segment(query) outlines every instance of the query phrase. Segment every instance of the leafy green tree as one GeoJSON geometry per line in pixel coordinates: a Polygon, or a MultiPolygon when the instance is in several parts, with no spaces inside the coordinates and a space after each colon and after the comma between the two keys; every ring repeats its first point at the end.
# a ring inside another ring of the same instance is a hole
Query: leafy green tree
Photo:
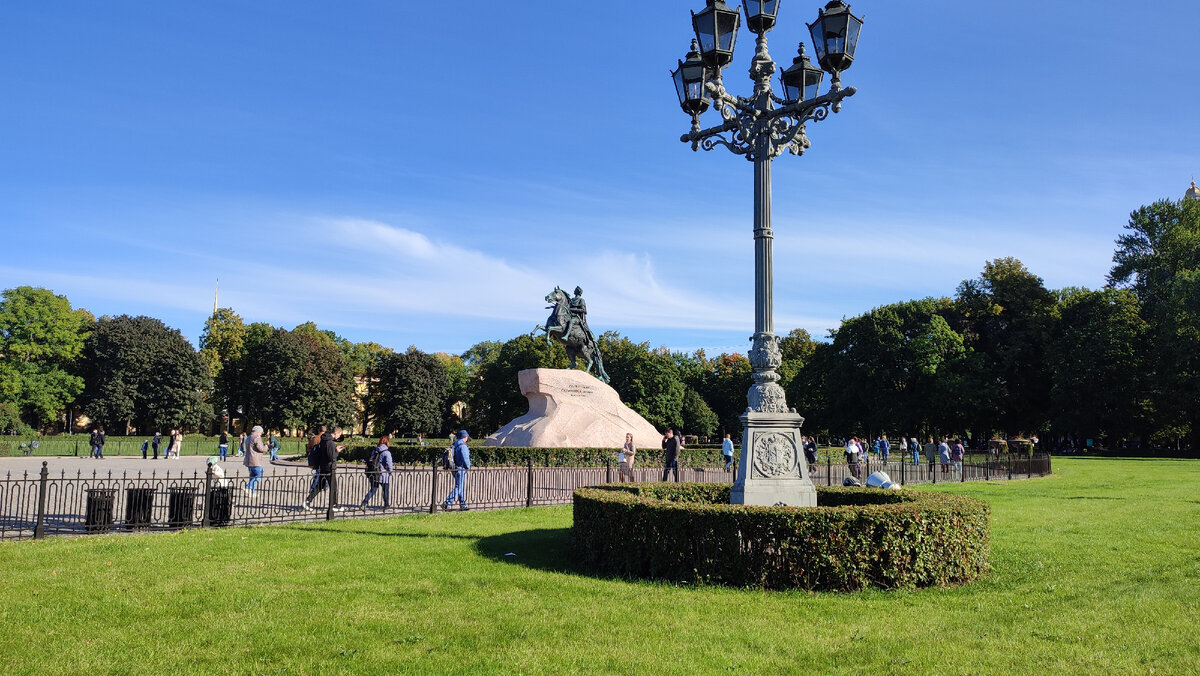
{"type": "Polygon", "coordinates": [[[952,330],[941,314],[949,310],[951,303],[948,299],[927,299],[884,306],[843,322],[834,335],[833,346],[836,357],[830,374],[829,403],[832,414],[831,423],[844,433],[863,432],[872,434],[882,431],[905,433],[928,429],[944,411],[947,369],[965,354],[962,337],[952,330]]]}
{"type": "Polygon", "coordinates": [[[95,319],[85,310],[72,308],[68,300],[46,289],[23,286],[4,291],[0,301],[0,403],[8,403],[16,410],[23,421],[36,428],[56,419],[61,411],[83,391],[83,380],[76,374],[77,360],[95,319]]]}
{"type": "Polygon", "coordinates": [[[1200,202],[1188,200],[1178,201],[1161,200],[1132,213],[1124,234],[1119,237],[1109,277],[1110,285],[1128,288],[1139,298],[1148,327],[1150,369],[1155,373],[1149,387],[1156,411],[1155,424],[1161,437],[1164,433],[1191,434],[1193,447],[1200,447],[1200,375],[1200,202]]]}
{"type": "Polygon", "coordinates": [[[213,384],[210,399],[215,415],[221,416],[238,409],[241,392],[239,374],[240,362],[244,354],[247,329],[241,317],[230,308],[219,308],[206,321],[200,340],[199,354],[206,367],[208,375],[213,384]]]}
{"type": "Polygon", "coordinates": [[[684,386],[674,360],[665,350],[652,351],[648,343],[634,343],[629,339],[614,332],[606,332],[600,339],[600,348],[604,356],[605,368],[611,380],[610,385],[620,394],[622,401],[658,428],[683,426],[684,386]]]}
{"type": "Polygon", "coordinates": [[[780,378],[780,383],[786,390],[787,386],[796,375],[812,357],[818,344],[805,329],[795,328],[780,340],[782,363],[778,371],[780,378]]]}
{"type": "Polygon", "coordinates": [[[5,402],[0,402],[0,434],[8,434],[27,435],[32,433],[33,429],[24,423],[21,419],[19,412],[16,407],[9,403],[5,402]]]}
{"type": "Polygon", "coordinates": [[[85,387],[82,398],[85,413],[112,430],[134,426],[143,431],[173,427],[196,428],[205,416],[204,392],[209,384],[205,365],[194,348],[177,330],[166,327],[158,318],[121,316],[101,317],[85,344],[82,356],[82,370],[85,387]]]}
{"type": "MultiPolygon", "coordinates": [[[[566,368],[568,362],[564,346],[556,341],[549,344],[543,339],[535,339],[527,335],[521,335],[504,343],[493,353],[489,347],[487,357],[478,364],[469,406],[468,429],[474,434],[482,437],[495,431],[505,424],[528,411],[528,400],[519,390],[518,373],[522,370],[536,368],[566,368]]],[[[467,367],[471,368],[475,365],[469,359],[467,367]]]]}
{"type": "Polygon", "coordinates": [[[682,428],[685,433],[706,437],[712,437],[717,430],[718,422],[717,416],[703,399],[694,389],[688,387],[684,390],[682,409],[682,428]]]}
{"type": "Polygon", "coordinates": [[[397,431],[407,435],[441,433],[450,383],[445,365],[437,356],[419,351],[411,346],[406,352],[389,354],[381,358],[377,371],[379,386],[375,404],[376,432],[383,433],[397,431]]]}
{"type": "Polygon", "coordinates": [[[1056,429],[1071,432],[1083,438],[1099,438],[1103,436],[1129,438],[1145,429],[1147,408],[1145,389],[1147,374],[1144,350],[1147,325],[1140,315],[1140,304],[1134,294],[1127,290],[1108,289],[1102,291],[1073,293],[1059,306],[1060,320],[1048,352],[1053,375],[1051,395],[1056,429]]]}
{"type": "Polygon", "coordinates": [[[792,377],[785,388],[788,403],[805,417],[805,430],[807,434],[816,435],[820,434],[829,435],[834,428],[830,423],[831,415],[828,392],[828,388],[833,381],[830,375],[837,358],[837,354],[831,342],[815,342],[812,353],[792,377]]]}
{"type": "Polygon", "coordinates": [[[737,436],[741,429],[740,416],[744,414],[748,405],[747,394],[752,382],[752,367],[746,357],[738,353],[717,355],[713,360],[703,388],[696,388],[718,417],[719,434],[729,433],[737,436]]]}
{"type": "Polygon", "coordinates": [[[975,363],[979,370],[966,375],[975,380],[967,386],[984,394],[979,407],[967,415],[976,434],[985,434],[997,428],[1011,434],[1040,431],[1048,424],[1050,377],[1045,351],[1053,325],[1057,297],[1045,287],[1041,278],[1033,274],[1018,260],[1010,257],[987,262],[979,278],[962,282],[958,288],[951,325],[964,339],[967,348],[987,357],[975,363]]]}
{"type": "Polygon", "coordinates": [[[454,430],[462,427],[467,417],[467,402],[470,396],[471,376],[467,366],[461,357],[445,353],[436,353],[435,355],[445,368],[448,380],[448,384],[445,405],[443,430],[454,430]]]}
{"type": "Polygon", "coordinates": [[[260,421],[269,428],[307,429],[321,424],[347,426],[354,420],[354,381],[352,367],[335,342],[306,331],[299,332],[276,329],[260,341],[252,327],[242,374],[247,405],[243,413],[246,421],[260,421]]]}
{"type": "Polygon", "coordinates": [[[355,412],[359,428],[364,436],[368,433],[369,423],[375,408],[375,399],[378,392],[378,366],[383,357],[392,354],[393,350],[373,342],[355,343],[347,340],[339,343],[339,351],[349,361],[355,381],[355,412]]]}

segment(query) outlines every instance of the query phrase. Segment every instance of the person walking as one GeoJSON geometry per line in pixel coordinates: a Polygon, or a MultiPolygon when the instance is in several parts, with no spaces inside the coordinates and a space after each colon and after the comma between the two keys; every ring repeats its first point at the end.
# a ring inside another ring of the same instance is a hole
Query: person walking
{"type": "Polygon", "coordinates": [[[916,438],[914,437],[909,439],[908,446],[913,462],[914,467],[920,466],[920,447],[916,438]]]}
{"type": "Polygon", "coordinates": [[[466,512],[469,508],[465,499],[465,484],[466,474],[470,467],[470,456],[468,444],[469,436],[467,430],[460,430],[452,448],[452,452],[454,464],[454,486],[442,505],[442,509],[448,509],[451,505],[457,499],[462,510],[466,512]]]}
{"type": "Polygon", "coordinates": [[[724,468],[727,472],[730,470],[733,460],[733,455],[734,449],[730,434],[726,432],[722,445],[722,454],[726,461],[724,468]]]}
{"type": "Polygon", "coordinates": [[[262,440],[263,427],[255,425],[252,430],[247,442],[244,460],[243,462],[249,473],[249,480],[242,490],[253,495],[262,476],[263,472],[264,456],[267,451],[266,446],[262,440]]]}
{"type": "Polygon", "coordinates": [[[879,456],[882,462],[885,463],[885,470],[887,461],[888,462],[891,445],[887,438],[886,434],[882,434],[878,443],[879,451],[879,456]]]}
{"type": "Polygon", "coordinates": [[[242,432],[239,437],[238,447],[235,453],[235,457],[243,456],[245,454],[248,435],[244,432],[242,432]]]}
{"type": "Polygon", "coordinates": [[[389,449],[390,437],[385,435],[381,437],[376,448],[372,452],[372,458],[368,462],[368,478],[371,482],[369,490],[359,505],[361,509],[367,509],[372,498],[378,489],[382,486],[382,497],[384,510],[390,508],[390,477],[394,467],[393,459],[389,449]]]}
{"type": "Polygon", "coordinates": [[[951,446],[950,451],[950,459],[953,464],[955,471],[961,475],[962,471],[963,462],[965,455],[965,449],[961,439],[956,439],[951,446]]]}
{"type": "Polygon", "coordinates": [[[168,448],[166,456],[169,458],[179,459],[183,438],[182,430],[174,429],[171,432],[170,444],[168,448]]]}
{"type": "Polygon", "coordinates": [[[861,462],[860,458],[862,451],[858,438],[854,436],[846,443],[845,450],[846,461],[852,476],[857,479],[861,477],[861,462]]]}
{"type": "Polygon", "coordinates": [[[269,437],[268,448],[270,459],[273,462],[277,460],[277,456],[281,446],[279,439],[272,433],[269,437]]]}
{"type": "Polygon", "coordinates": [[[162,436],[160,432],[156,431],[152,440],[151,444],[153,452],[153,459],[159,459],[159,448],[161,444],[162,440],[162,436]]]}
{"type": "Polygon", "coordinates": [[[218,445],[218,452],[219,459],[222,463],[226,460],[228,452],[228,436],[225,430],[222,430],[219,436],[218,445]]]}
{"type": "MultiPolygon", "coordinates": [[[[331,479],[339,454],[345,448],[336,444],[336,440],[341,436],[342,428],[334,427],[332,433],[326,432],[321,435],[319,443],[313,448],[310,454],[310,461],[316,470],[316,476],[307,498],[303,502],[302,507],[307,510],[315,509],[311,504],[314,498],[321,492],[331,487],[331,479]]],[[[336,484],[330,491],[330,501],[336,500],[336,484]]],[[[340,512],[341,508],[335,505],[333,509],[340,512]]]]}
{"type": "Polygon", "coordinates": [[[92,451],[91,456],[96,459],[103,459],[103,447],[105,443],[105,434],[102,426],[96,426],[93,429],[89,439],[89,443],[92,451]]]}
{"type": "Polygon", "coordinates": [[[810,475],[814,473],[817,460],[817,444],[814,437],[807,437],[802,443],[805,459],[809,466],[809,471],[810,475]]]}
{"type": "Polygon", "coordinates": [[[316,459],[314,451],[320,444],[323,436],[327,430],[326,425],[321,425],[316,429],[316,433],[307,440],[306,449],[307,466],[312,470],[313,475],[310,484],[310,491],[315,489],[319,483],[320,472],[318,468],[320,464],[316,459]]]}
{"type": "Polygon", "coordinates": [[[678,484],[679,480],[678,462],[680,446],[678,437],[676,437],[672,429],[668,427],[665,432],[662,441],[663,457],[663,468],[662,481],[666,482],[670,473],[673,472],[675,480],[678,484]]]}
{"type": "Polygon", "coordinates": [[[948,438],[943,438],[937,447],[938,455],[940,461],[942,474],[944,475],[949,472],[950,462],[950,450],[948,438]]]}
{"type": "Polygon", "coordinates": [[[627,433],[625,439],[624,445],[618,455],[618,476],[619,482],[634,481],[633,469],[636,452],[632,433],[627,433]]]}

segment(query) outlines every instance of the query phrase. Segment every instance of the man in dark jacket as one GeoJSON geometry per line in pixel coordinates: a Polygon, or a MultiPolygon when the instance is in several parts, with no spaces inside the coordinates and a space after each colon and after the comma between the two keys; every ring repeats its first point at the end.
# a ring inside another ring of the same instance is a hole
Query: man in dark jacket
{"type": "Polygon", "coordinates": [[[92,454],[95,459],[103,459],[103,447],[105,443],[105,434],[102,427],[94,427],[89,442],[92,449],[92,454]]]}
{"type": "MultiPolygon", "coordinates": [[[[343,430],[339,427],[335,427],[331,433],[327,432],[322,435],[319,442],[312,450],[310,454],[310,462],[317,471],[317,476],[308,495],[303,504],[303,508],[309,510],[314,509],[311,505],[312,500],[321,492],[330,486],[330,480],[340,452],[344,448],[336,443],[341,437],[343,430]]],[[[330,501],[336,500],[336,484],[330,491],[330,501]]],[[[340,510],[336,505],[333,509],[340,510]]]]}
{"type": "Polygon", "coordinates": [[[673,471],[676,482],[679,482],[678,464],[679,446],[679,440],[674,434],[672,428],[667,428],[662,441],[664,469],[662,477],[662,481],[667,481],[669,473],[673,471]]]}

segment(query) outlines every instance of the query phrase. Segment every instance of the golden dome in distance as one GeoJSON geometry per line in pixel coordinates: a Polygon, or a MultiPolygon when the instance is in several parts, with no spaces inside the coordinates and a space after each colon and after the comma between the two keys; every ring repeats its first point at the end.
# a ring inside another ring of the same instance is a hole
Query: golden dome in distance
{"type": "Polygon", "coordinates": [[[1185,193],[1184,200],[1191,200],[1200,201],[1200,190],[1193,179],[1191,182],[1191,186],[1185,193]]]}

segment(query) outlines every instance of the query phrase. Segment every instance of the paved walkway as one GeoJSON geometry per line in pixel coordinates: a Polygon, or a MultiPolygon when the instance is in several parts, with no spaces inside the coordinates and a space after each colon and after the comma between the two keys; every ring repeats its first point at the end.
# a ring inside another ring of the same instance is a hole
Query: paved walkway
{"type": "MultiPolygon", "coordinates": [[[[11,474],[14,478],[22,473],[37,474],[45,461],[52,477],[64,473],[73,477],[77,472],[88,475],[113,473],[118,474],[124,472],[132,475],[140,472],[144,475],[168,472],[173,475],[183,472],[189,474],[193,472],[203,474],[206,469],[207,456],[182,456],[178,459],[166,460],[161,458],[156,460],[126,455],[122,456],[110,456],[99,460],[87,457],[62,456],[54,457],[0,457],[0,476],[11,474]]],[[[232,474],[236,471],[245,473],[243,458],[230,455],[221,465],[227,474],[232,474]]],[[[264,476],[268,476],[277,470],[286,470],[306,469],[301,465],[287,464],[264,467],[264,476]]]]}

